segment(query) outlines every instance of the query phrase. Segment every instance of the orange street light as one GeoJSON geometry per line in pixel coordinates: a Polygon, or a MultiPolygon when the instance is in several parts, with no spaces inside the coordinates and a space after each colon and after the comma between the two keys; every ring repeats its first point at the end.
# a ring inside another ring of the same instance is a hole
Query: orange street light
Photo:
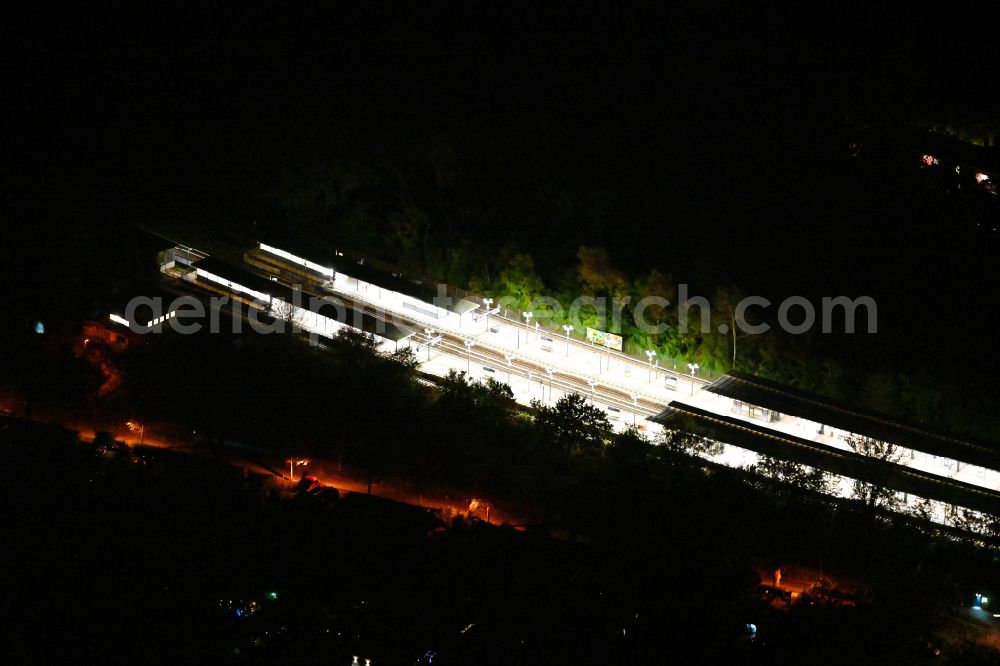
{"type": "Polygon", "coordinates": [[[137,422],[130,420],[126,422],[126,425],[130,431],[134,433],[138,432],[140,435],[140,445],[142,445],[144,440],[144,434],[145,426],[137,422]]]}
{"type": "Polygon", "coordinates": [[[310,463],[308,459],[297,459],[291,458],[286,461],[290,466],[290,480],[294,482],[294,470],[296,466],[306,466],[310,463]]]}

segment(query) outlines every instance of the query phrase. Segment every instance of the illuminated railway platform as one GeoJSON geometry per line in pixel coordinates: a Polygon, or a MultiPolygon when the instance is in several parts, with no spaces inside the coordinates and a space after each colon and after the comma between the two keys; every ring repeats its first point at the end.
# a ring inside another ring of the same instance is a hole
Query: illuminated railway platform
{"type": "Polygon", "coordinates": [[[663,406],[678,394],[696,393],[706,382],[702,378],[638,360],[630,356],[504,317],[498,313],[487,315],[480,304],[447,292],[443,285],[431,290],[423,284],[377,270],[366,264],[336,256],[329,261],[332,279],[322,278],[301,269],[308,262],[314,265],[322,264],[266,244],[261,243],[245,253],[244,260],[259,270],[276,273],[289,283],[311,284],[317,289],[355,300],[420,330],[430,328],[472,340],[476,343],[580,379],[585,387],[590,382],[636,396],[639,401],[663,406]]]}
{"type": "Polygon", "coordinates": [[[272,320],[282,320],[307,332],[330,339],[345,329],[373,334],[380,352],[393,352],[408,345],[415,331],[406,327],[386,322],[360,310],[348,306],[334,298],[316,299],[286,286],[275,280],[264,277],[205,255],[194,258],[189,264],[180,254],[169,254],[161,267],[162,274],[197,293],[224,298],[230,302],[237,302],[261,312],[272,320]]]}
{"type": "Polygon", "coordinates": [[[915,424],[906,423],[894,418],[739,372],[730,372],[691,397],[680,398],[679,402],[713,413],[760,425],[766,429],[844,451],[852,450],[849,441],[852,436],[861,436],[895,445],[900,464],[934,475],[1000,492],[1000,452],[989,444],[915,424]]]}
{"type": "Polygon", "coordinates": [[[704,456],[732,467],[751,467],[763,456],[789,461],[825,471],[838,481],[832,492],[850,498],[856,480],[894,490],[904,509],[924,499],[932,502],[936,522],[951,524],[958,510],[1000,516],[1000,453],[993,445],[907,422],[743,373],[731,372],[691,396],[674,400],[653,420],[668,429],[683,431],[717,443],[704,456]],[[891,445],[890,453],[882,458],[874,457],[856,442],[864,439],[891,445]]]}
{"type": "MultiPolygon", "coordinates": [[[[733,466],[752,466],[763,454],[827,471],[836,481],[833,493],[848,496],[856,480],[894,489],[906,506],[923,499],[933,504],[937,522],[947,523],[957,510],[1000,515],[1000,456],[992,446],[910,424],[740,373],[730,373],[711,383],[690,375],[657,367],[574,340],[495,315],[485,315],[479,305],[468,300],[435,301],[425,287],[397,276],[386,276],[360,263],[339,262],[354,275],[261,243],[244,255],[245,262],[261,273],[250,290],[274,299],[287,284],[301,284],[308,291],[339,296],[359,310],[377,311],[379,319],[405,324],[406,336],[425,372],[444,375],[450,370],[469,371],[472,378],[492,377],[511,384],[519,403],[538,398],[544,401],[573,392],[590,397],[613,417],[618,428],[642,424],[652,436],[662,428],[691,432],[718,444],[705,457],[733,466]],[[890,462],[866,457],[851,449],[851,440],[855,435],[893,444],[898,455],[890,462]],[[441,345],[430,350],[438,336],[441,345]]],[[[225,277],[211,260],[203,258],[190,263],[197,276],[181,278],[232,290],[236,281],[225,277]]],[[[318,318],[315,326],[328,334],[331,326],[318,318]]],[[[323,316],[310,310],[305,317],[323,316]]]]}

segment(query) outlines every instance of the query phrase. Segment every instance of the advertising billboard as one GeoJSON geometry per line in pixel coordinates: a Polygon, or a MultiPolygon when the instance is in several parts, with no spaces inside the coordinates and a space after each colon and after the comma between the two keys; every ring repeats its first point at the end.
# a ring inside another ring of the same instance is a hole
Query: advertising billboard
{"type": "Polygon", "coordinates": [[[593,343],[619,351],[623,351],[623,338],[619,335],[609,333],[588,327],[586,331],[587,340],[593,343]]]}

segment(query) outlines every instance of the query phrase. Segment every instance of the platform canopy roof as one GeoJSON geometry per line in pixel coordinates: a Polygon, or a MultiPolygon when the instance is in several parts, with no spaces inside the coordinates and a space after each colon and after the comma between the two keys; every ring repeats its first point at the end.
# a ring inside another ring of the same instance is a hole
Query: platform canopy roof
{"type": "Polygon", "coordinates": [[[669,429],[682,431],[756,452],[760,454],[797,463],[917,496],[994,514],[1000,514],[1000,492],[928,473],[905,466],[875,459],[852,451],[848,451],[769,429],[765,426],[714,413],[674,400],[659,414],[651,419],[669,429]]]}
{"type": "Polygon", "coordinates": [[[194,266],[229,281],[282,300],[287,303],[299,303],[303,308],[334,319],[342,323],[376,335],[397,343],[414,335],[414,329],[397,323],[387,322],[377,318],[371,314],[347,305],[332,295],[324,295],[322,300],[313,300],[310,294],[302,292],[295,294],[294,290],[280,283],[256,274],[242,267],[235,266],[213,257],[206,257],[195,262],[194,266]]]}
{"type": "Polygon", "coordinates": [[[869,437],[925,453],[954,459],[962,462],[1000,471],[1000,447],[984,442],[934,429],[920,424],[910,423],[860,407],[846,404],[826,397],[739,372],[732,371],[704,387],[706,391],[789,415],[805,419],[844,431],[869,437]]]}

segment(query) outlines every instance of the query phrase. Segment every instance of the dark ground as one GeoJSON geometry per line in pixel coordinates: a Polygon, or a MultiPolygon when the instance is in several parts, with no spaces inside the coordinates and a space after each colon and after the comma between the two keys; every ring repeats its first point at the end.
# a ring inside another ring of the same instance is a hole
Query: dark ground
{"type": "MultiPolygon", "coordinates": [[[[630,276],[658,268],[704,292],[729,283],[770,297],[872,294],[880,307],[878,340],[833,339],[786,355],[785,365],[820,357],[877,372],[884,385],[904,374],[921,386],[948,386],[921,413],[973,412],[951,420],[981,433],[996,432],[993,380],[1000,368],[993,341],[997,318],[995,207],[923,178],[912,164],[928,135],[911,130],[915,121],[997,116],[994,22],[976,10],[809,9],[793,14],[776,6],[739,10],[684,3],[648,15],[557,5],[440,2],[429,5],[335,4],[323,10],[175,7],[131,11],[17,6],[4,10],[0,92],[5,108],[0,176],[4,225],[4,378],[37,376],[31,389],[70,402],[87,386],[88,374],[63,356],[20,354],[25,333],[40,319],[66,329],[155,284],[149,251],[124,230],[134,223],[188,227],[222,238],[294,235],[403,263],[408,259],[389,240],[392,215],[415,210],[428,217],[427,246],[461,248],[471,263],[494,260],[506,244],[533,254],[548,283],[564,281],[580,244],[601,245],[630,276]],[[858,140],[865,145],[857,159],[846,148],[858,140]]],[[[8,434],[1,456],[4,648],[17,661],[202,662],[279,663],[373,651],[389,663],[412,663],[429,649],[460,663],[659,663],[687,653],[698,663],[922,663],[930,625],[925,602],[949,609],[972,575],[991,571],[989,562],[856,518],[806,512],[761,534],[724,531],[735,519],[725,508],[757,506],[738,489],[716,505],[699,495],[686,499],[694,509],[669,529],[647,530],[663,509],[661,492],[553,489],[591,508],[605,495],[635,510],[584,515],[584,523],[619,537],[585,545],[476,525],[451,527],[429,537],[426,519],[391,507],[270,497],[259,482],[176,459],[141,464],[37,445],[46,438],[8,434]],[[898,577],[865,609],[776,614],[744,595],[750,558],[778,543],[801,556],[844,549],[855,568],[892,573],[896,548],[909,555],[898,577]],[[246,623],[218,606],[219,600],[260,599],[264,609],[246,623]],[[742,642],[740,632],[751,616],[761,618],[763,645],[742,642]],[[940,575],[947,599],[931,598],[940,575]]],[[[196,351],[206,358],[227,353],[209,345],[196,351]]],[[[226,421],[251,420],[229,409],[226,421]]]]}

